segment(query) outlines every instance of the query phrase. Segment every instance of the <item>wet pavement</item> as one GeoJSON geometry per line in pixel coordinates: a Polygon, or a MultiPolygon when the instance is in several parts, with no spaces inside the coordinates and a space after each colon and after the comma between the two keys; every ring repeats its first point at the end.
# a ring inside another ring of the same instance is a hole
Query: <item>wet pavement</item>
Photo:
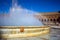
{"type": "Polygon", "coordinates": [[[50,35],[50,40],[60,40],[60,28],[51,28],[50,35]]]}

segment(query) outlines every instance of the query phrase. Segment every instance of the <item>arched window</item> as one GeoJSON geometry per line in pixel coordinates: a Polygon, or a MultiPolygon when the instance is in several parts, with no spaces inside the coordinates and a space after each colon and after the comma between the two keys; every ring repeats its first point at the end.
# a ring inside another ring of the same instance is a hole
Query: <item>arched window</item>
{"type": "Polygon", "coordinates": [[[60,17],[58,17],[57,22],[60,23],[60,17]]]}
{"type": "Polygon", "coordinates": [[[43,22],[43,19],[42,20],[43,22]]]}
{"type": "Polygon", "coordinates": [[[43,20],[46,22],[46,19],[43,20]]]}
{"type": "Polygon", "coordinates": [[[49,20],[50,19],[47,19],[47,23],[49,20]]]}
{"type": "Polygon", "coordinates": [[[49,20],[52,21],[52,19],[49,20]]]}
{"type": "Polygon", "coordinates": [[[54,23],[56,20],[57,19],[53,19],[54,23]]]}

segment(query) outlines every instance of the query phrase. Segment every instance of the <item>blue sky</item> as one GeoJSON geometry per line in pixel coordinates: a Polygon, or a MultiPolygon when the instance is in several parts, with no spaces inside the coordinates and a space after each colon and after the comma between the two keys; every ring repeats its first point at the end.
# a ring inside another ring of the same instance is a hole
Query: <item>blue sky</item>
{"type": "MultiPolygon", "coordinates": [[[[60,11],[60,0],[16,0],[18,1],[18,5],[21,5],[22,7],[27,9],[30,10],[38,12],[55,12],[60,11]]],[[[7,12],[8,12],[10,7],[11,7],[12,4],[12,0],[0,0],[0,13],[7,12]]]]}

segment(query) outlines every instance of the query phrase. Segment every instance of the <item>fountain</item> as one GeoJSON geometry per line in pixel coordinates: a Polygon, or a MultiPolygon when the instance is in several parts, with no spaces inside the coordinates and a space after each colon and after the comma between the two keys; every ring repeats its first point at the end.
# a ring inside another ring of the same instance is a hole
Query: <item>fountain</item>
{"type": "Polygon", "coordinates": [[[38,13],[30,10],[27,10],[27,9],[20,7],[22,6],[18,6],[16,0],[13,0],[12,3],[12,7],[11,7],[9,12],[9,16],[0,16],[0,32],[1,30],[3,34],[2,35],[3,38],[16,38],[23,37],[21,38],[26,37],[32,37],[39,36],[44,34],[44,35],[49,33],[49,29],[51,29],[47,26],[43,26],[42,22],[41,22],[37,19],[34,17],[34,14],[38,13]]]}

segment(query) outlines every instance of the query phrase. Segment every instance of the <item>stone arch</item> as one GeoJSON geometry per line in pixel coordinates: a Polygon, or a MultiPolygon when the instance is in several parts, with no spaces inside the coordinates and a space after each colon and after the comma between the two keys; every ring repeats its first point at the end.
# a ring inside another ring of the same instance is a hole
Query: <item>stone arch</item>
{"type": "Polygon", "coordinates": [[[42,20],[43,22],[43,19],[42,20]]]}
{"type": "Polygon", "coordinates": [[[60,17],[58,17],[57,20],[58,23],[60,23],[60,17]]]}
{"type": "Polygon", "coordinates": [[[55,22],[56,20],[54,17],[53,21],[55,22]]]}
{"type": "Polygon", "coordinates": [[[46,19],[43,20],[46,22],[46,19]]]}
{"type": "Polygon", "coordinates": [[[50,21],[53,21],[53,19],[50,19],[50,21]]]}
{"type": "Polygon", "coordinates": [[[46,20],[49,22],[49,19],[46,20]]]}

